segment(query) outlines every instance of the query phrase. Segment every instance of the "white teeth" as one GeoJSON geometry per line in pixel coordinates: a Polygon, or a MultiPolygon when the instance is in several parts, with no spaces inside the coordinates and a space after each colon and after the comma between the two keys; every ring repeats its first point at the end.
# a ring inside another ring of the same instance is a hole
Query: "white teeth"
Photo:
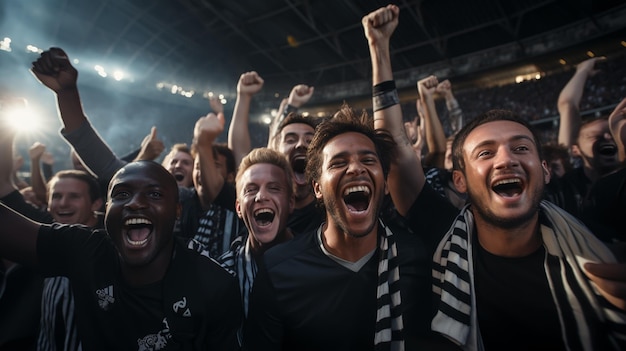
{"type": "Polygon", "coordinates": [[[135,246],[140,246],[146,243],[148,239],[147,237],[146,239],[139,241],[134,241],[127,237],[126,238],[127,241],[130,245],[135,246]]]}
{"type": "Polygon", "coordinates": [[[261,208],[263,209],[258,209],[258,210],[254,212],[254,216],[257,216],[264,213],[274,214],[275,213],[271,210],[266,208],[261,208]]]}
{"type": "Polygon", "coordinates": [[[521,183],[521,180],[517,178],[510,178],[512,179],[507,179],[501,180],[495,183],[494,186],[497,186],[507,184],[517,183],[521,183]]]}
{"type": "Polygon", "coordinates": [[[348,188],[345,190],[343,195],[346,196],[352,193],[357,192],[363,192],[367,195],[369,195],[370,192],[368,187],[364,186],[354,186],[349,188],[348,188]]]}
{"type": "Polygon", "coordinates": [[[132,225],[143,224],[152,225],[152,222],[144,218],[129,218],[131,219],[127,219],[124,224],[127,225],[132,225]]]}

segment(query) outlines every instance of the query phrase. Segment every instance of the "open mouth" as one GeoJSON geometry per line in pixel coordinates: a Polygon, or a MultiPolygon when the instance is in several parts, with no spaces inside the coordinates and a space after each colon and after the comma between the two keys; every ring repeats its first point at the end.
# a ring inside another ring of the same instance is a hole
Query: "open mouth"
{"type": "Polygon", "coordinates": [[[255,211],[253,215],[256,222],[259,226],[266,226],[270,225],[273,221],[275,217],[275,214],[273,210],[267,208],[263,208],[255,211]]]}
{"type": "Polygon", "coordinates": [[[600,147],[599,152],[601,155],[608,156],[614,156],[617,152],[617,147],[614,145],[608,144],[600,147]]]}
{"type": "Polygon", "coordinates": [[[518,178],[509,178],[511,179],[506,179],[498,181],[492,186],[492,190],[501,196],[506,197],[512,197],[521,194],[523,190],[522,181],[518,178]]]}
{"type": "Polygon", "coordinates": [[[127,243],[134,247],[138,247],[143,245],[147,242],[149,237],[152,232],[153,228],[152,222],[144,218],[130,218],[125,221],[124,226],[126,230],[126,239],[127,243]]]}
{"type": "Polygon", "coordinates": [[[359,212],[367,210],[369,205],[370,199],[370,191],[368,187],[364,186],[354,186],[346,189],[343,194],[343,198],[344,202],[350,211],[359,212]]]}
{"type": "Polygon", "coordinates": [[[62,212],[57,212],[57,215],[60,217],[65,218],[70,217],[74,215],[74,212],[70,212],[64,211],[62,212]]]}
{"type": "Polygon", "coordinates": [[[305,170],[306,168],[306,156],[304,155],[296,155],[296,156],[292,158],[291,163],[292,169],[294,173],[295,181],[296,179],[297,184],[305,184],[306,182],[305,170]]]}
{"type": "Polygon", "coordinates": [[[177,182],[179,182],[183,180],[185,176],[183,175],[185,174],[179,173],[174,173],[173,175],[177,182]]]}

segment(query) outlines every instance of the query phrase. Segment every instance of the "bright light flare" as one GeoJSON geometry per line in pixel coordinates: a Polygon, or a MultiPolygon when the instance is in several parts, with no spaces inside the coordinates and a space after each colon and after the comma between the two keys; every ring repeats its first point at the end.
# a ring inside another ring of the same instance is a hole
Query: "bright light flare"
{"type": "Polygon", "coordinates": [[[123,71],[117,70],[113,73],[113,77],[116,81],[120,81],[125,77],[125,73],[123,71]]]}
{"type": "Polygon", "coordinates": [[[3,106],[2,113],[2,118],[6,119],[8,126],[18,133],[26,133],[33,134],[37,132],[41,129],[41,124],[42,122],[39,117],[28,105],[25,99],[21,99],[15,103],[11,103],[7,106],[3,106]]]}

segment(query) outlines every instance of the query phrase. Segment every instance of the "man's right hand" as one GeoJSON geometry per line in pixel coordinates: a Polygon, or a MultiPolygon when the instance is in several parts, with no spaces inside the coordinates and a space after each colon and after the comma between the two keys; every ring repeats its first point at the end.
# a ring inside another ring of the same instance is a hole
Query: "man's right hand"
{"type": "Polygon", "coordinates": [[[68,56],[61,48],[52,48],[43,52],[37,60],[32,63],[31,71],[38,80],[53,91],[57,93],[64,90],[69,90],[76,89],[78,72],[71,64],[68,56]]]}

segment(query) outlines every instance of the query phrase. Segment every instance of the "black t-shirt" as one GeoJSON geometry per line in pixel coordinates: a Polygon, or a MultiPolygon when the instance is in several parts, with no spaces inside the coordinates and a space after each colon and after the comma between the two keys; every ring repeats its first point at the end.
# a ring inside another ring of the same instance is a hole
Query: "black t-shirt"
{"type": "Polygon", "coordinates": [[[477,244],[475,263],[475,287],[478,319],[481,336],[486,350],[565,350],[562,338],[558,316],[545,273],[544,260],[546,253],[543,247],[528,256],[512,258],[492,255],[477,244]]]}
{"type": "MultiPolygon", "coordinates": [[[[319,245],[317,230],[299,236],[266,252],[264,256],[264,264],[260,265],[251,297],[249,314],[244,331],[244,348],[252,350],[282,349],[287,350],[373,350],[377,300],[378,248],[370,259],[358,272],[354,272],[325,255],[319,245]]],[[[431,275],[432,269],[432,243],[439,241],[445,232],[421,231],[413,234],[392,223],[387,223],[394,234],[398,250],[405,341],[407,350],[459,349],[449,341],[430,331],[430,322],[433,316],[431,275]]],[[[430,202],[430,196],[446,201],[431,189],[423,193],[426,202],[430,202]]],[[[443,219],[439,216],[432,220],[443,219]]]]}
{"type": "Polygon", "coordinates": [[[607,243],[611,243],[626,242],[626,226],[623,221],[626,216],[626,167],[620,170],[598,179],[590,191],[589,200],[589,206],[588,210],[583,217],[583,221],[598,238],[607,243]]]}
{"type": "Polygon", "coordinates": [[[68,276],[71,282],[74,295],[80,337],[84,350],[174,350],[183,348],[228,350],[237,348],[236,332],[241,320],[241,307],[236,279],[212,260],[194,251],[187,249],[181,241],[177,241],[173,258],[163,281],[139,287],[129,286],[121,276],[118,253],[105,231],[91,231],[81,226],[51,225],[40,228],[37,246],[39,269],[47,276],[68,276]]]}
{"type": "Polygon", "coordinates": [[[296,236],[313,231],[319,227],[319,226],[325,219],[323,211],[316,206],[316,201],[313,201],[304,207],[293,211],[288,218],[287,227],[290,228],[294,236],[296,236]]]}

